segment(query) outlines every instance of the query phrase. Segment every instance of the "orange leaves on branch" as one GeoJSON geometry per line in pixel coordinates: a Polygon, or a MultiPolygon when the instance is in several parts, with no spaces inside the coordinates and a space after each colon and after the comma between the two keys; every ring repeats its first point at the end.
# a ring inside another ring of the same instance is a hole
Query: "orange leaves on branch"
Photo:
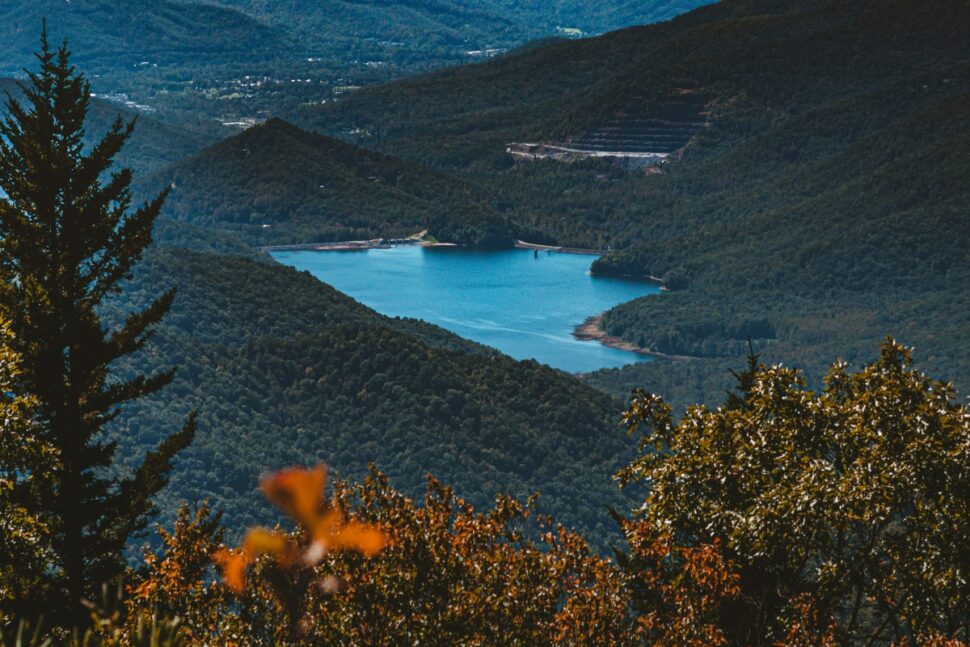
{"type": "Polygon", "coordinates": [[[213,560],[221,567],[223,574],[223,579],[226,586],[236,593],[241,593],[245,588],[245,571],[250,561],[247,555],[241,550],[234,550],[222,549],[215,554],[213,560]]]}
{"type": "Polygon", "coordinates": [[[188,644],[211,644],[228,609],[228,595],[224,588],[210,579],[212,559],[222,540],[221,517],[204,502],[195,509],[183,503],[171,533],[158,528],[163,550],[157,554],[146,550],[144,568],[132,573],[132,580],[128,587],[127,610],[126,617],[129,630],[136,631],[139,620],[151,616],[180,619],[179,636],[188,644]]]}
{"type": "Polygon", "coordinates": [[[810,595],[803,594],[792,601],[792,617],[789,628],[784,640],[775,643],[775,647],[835,647],[839,644],[836,639],[836,624],[833,618],[821,613],[810,595]]]}
{"type": "MultiPolygon", "coordinates": [[[[380,529],[352,520],[346,521],[340,510],[326,507],[322,498],[327,476],[325,466],[319,466],[311,470],[295,468],[283,470],[264,480],[261,487],[267,498],[296,520],[305,528],[314,544],[314,552],[337,550],[355,550],[370,558],[380,552],[388,542],[388,538],[380,529]]],[[[312,557],[312,552],[303,557],[312,557]]],[[[318,562],[318,558],[308,561],[318,562]]]]}
{"type": "Polygon", "coordinates": [[[631,550],[624,560],[628,576],[636,581],[638,589],[645,593],[637,603],[639,614],[638,621],[645,632],[649,644],[702,646],[725,645],[730,642],[722,629],[722,620],[727,607],[740,596],[740,578],[733,563],[725,557],[720,541],[685,547],[676,545],[669,533],[659,530],[649,519],[621,522],[631,550]]]}
{"type": "Polygon", "coordinates": [[[310,530],[319,518],[323,504],[323,493],[326,483],[327,471],[325,466],[320,465],[313,469],[293,468],[282,470],[262,480],[261,488],[265,496],[287,514],[310,530]]]}
{"type": "Polygon", "coordinates": [[[286,469],[264,479],[260,487],[267,498],[300,524],[305,534],[305,541],[283,532],[259,528],[250,529],[239,549],[221,549],[213,558],[222,568],[225,584],[237,594],[245,591],[245,573],[248,566],[262,556],[271,556],[280,568],[314,567],[330,552],[347,550],[359,552],[368,558],[376,555],[388,544],[389,538],[380,528],[353,520],[347,520],[341,510],[326,504],[324,497],[327,475],[326,468],[322,465],[312,469],[296,468],[286,469]]]}
{"type": "Polygon", "coordinates": [[[492,509],[480,513],[444,485],[430,477],[424,501],[415,501],[392,489],[385,476],[374,470],[362,485],[337,488],[338,493],[366,519],[394,529],[395,543],[374,560],[363,560],[350,553],[336,553],[327,561],[346,584],[343,596],[319,596],[315,612],[319,617],[312,644],[441,644],[486,645],[498,644],[545,645],[636,645],[636,627],[629,614],[629,597],[622,574],[612,561],[594,554],[582,537],[539,516],[531,503],[523,504],[507,496],[498,496],[492,509]]]}
{"type": "Polygon", "coordinates": [[[360,553],[367,557],[372,557],[379,553],[389,542],[388,536],[379,528],[353,520],[344,520],[342,514],[333,509],[321,518],[311,534],[314,540],[325,553],[334,550],[352,550],[360,553]]]}

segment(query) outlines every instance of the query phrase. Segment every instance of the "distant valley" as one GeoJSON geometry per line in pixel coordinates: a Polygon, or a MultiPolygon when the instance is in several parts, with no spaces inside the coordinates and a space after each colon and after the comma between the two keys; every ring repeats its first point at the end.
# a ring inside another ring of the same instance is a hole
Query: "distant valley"
{"type": "Polygon", "coordinates": [[[96,93],[128,96],[172,124],[196,123],[223,137],[221,124],[235,130],[300,106],[334,102],[361,87],[429,69],[484,61],[543,38],[571,38],[670,18],[710,0],[652,0],[634,3],[612,0],[593,7],[567,0],[552,2],[508,2],[504,0],[359,2],[334,1],[322,3],[297,0],[176,0],[112,3],[99,0],[46,1],[0,0],[0,23],[9,26],[0,45],[0,76],[18,75],[30,62],[42,20],[46,20],[53,43],[69,35],[77,64],[96,79],[96,93]]]}

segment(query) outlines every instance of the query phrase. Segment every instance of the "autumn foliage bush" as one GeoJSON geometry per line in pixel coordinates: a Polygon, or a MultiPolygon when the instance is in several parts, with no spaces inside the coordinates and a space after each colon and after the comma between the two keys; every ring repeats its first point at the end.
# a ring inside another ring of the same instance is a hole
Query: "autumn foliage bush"
{"type": "MultiPolygon", "coordinates": [[[[183,634],[190,643],[250,644],[590,644],[603,640],[613,644],[634,644],[640,629],[627,612],[629,600],[623,575],[613,561],[594,554],[582,537],[535,515],[534,506],[500,496],[491,511],[479,514],[449,488],[430,478],[424,500],[418,503],[394,490],[383,475],[375,470],[358,486],[337,482],[322,509],[347,510],[355,520],[349,526],[360,530],[387,529],[387,545],[377,552],[366,542],[349,550],[326,550],[316,562],[295,561],[284,551],[268,550],[247,560],[248,572],[241,583],[231,557],[238,554],[221,547],[218,526],[205,506],[194,513],[185,508],[173,533],[164,533],[164,550],[150,557],[132,588],[131,610],[179,615],[184,621],[183,634]],[[225,586],[207,577],[206,557],[221,564],[227,577],[225,586]]],[[[313,545],[305,524],[297,532],[276,535],[292,546],[313,545]]]]}

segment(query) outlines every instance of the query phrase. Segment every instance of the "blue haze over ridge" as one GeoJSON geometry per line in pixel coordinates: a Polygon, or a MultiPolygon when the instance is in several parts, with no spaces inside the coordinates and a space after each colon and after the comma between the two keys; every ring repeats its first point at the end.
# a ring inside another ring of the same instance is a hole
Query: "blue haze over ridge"
{"type": "Polygon", "coordinates": [[[607,347],[597,342],[575,340],[571,332],[588,317],[638,297],[659,292],[658,287],[648,282],[590,276],[588,269],[591,256],[523,250],[488,251],[404,246],[387,249],[371,249],[364,251],[281,251],[271,254],[277,261],[307,272],[384,315],[423,319],[467,338],[495,348],[517,359],[533,359],[569,372],[585,372],[650,360],[646,356],[607,347]]]}

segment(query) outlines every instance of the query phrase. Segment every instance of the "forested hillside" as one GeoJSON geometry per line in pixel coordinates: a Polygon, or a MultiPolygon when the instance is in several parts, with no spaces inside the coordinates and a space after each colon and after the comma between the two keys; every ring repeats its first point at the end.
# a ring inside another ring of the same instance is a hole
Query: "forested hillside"
{"type": "Polygon", "coordinates": [[[665,20],[704,4],[710,0],[610,0],[594,5],[568,0],[549,2],[510,2],[506,0],[395,0],[391,2],[333,0],[325,3],[302,0],[166,0],[159,2],[132,0],[121,4],[94,0],[50,1],[0,0],[0,19],[8,28],[0,48],[0,71],[12,71],[28,64],[42,19],[46,18],[53,40],[69,36],[80,63],[122,68],[149,59],[155,63],[201,63],[193,57],[205,56],[209,65],[232,62],[234,54],[243,53],[255,62],[291,55],[294,60],[303,54],[348,62],[358,58],[400,65],[421,67],[474,60],[540,38],[557,35],[559,27],[594,34],[627,26],[665,20]]]}
{"type": "Polygon", "coordinates": [[[254,244],[283,244],[403,237],[425,230],[439,240],[483,247],[508,246],[518,235],[508,223],[484,205],[483,195],[464,182],[419,166],[305,131],[280,120],[272,120],[221,142],[191,158],[158,172],[141,183],[146,193],[165,186],[173,187],[164,212],[183,221],[232,230],[254,244]]]}
{"type": "Polygon", "coordinates": [[[304,104],[321,104],[341,97],[347,90],[433,68],[481,61],[522,46],[533,40],[577,33],[559,31],[559,26],[595,32],[665,19],[698,6],[708,0],[652,0],[634,3],[614,0],[592,6],[579,3],[512,3],[484,0],[456,2],[452,0],[373,2],[282,0],[181,0],[114,2],[95,0],[0,0],[0,23],[6,26],[0,46],[0,75],[15,75],[31,64],[41,23],[45,18],[52,43],[69,37],[79,66],[95,80],[96,92],[122,93],[158,110],[164,121],[182,126],[190,121],[219,135],[217,123],[251,124],[253,119],[273,117],[304,104]]]}
{"type": "Polygon", "coordinates": [[[966,209],[970,172],[966,154],[970,75],[966,54],[970,10],[965,3],[876,0],[855,3],[809,0],[782,4],[757,0],[734,0],[703,8],[662,25],[629,29],[586,41],[557,43],[479,66],[444,71],[365,90],[330,106],[304,109],[301,123],[324,130],[355,128],[360,143],[438,168],[455,171],[491,192],[494,209],[563,243],[613,248],[616,252],[593,265],[594,272],[662,276],[682,292],[644,299],[615,308],[605,319],[607,331],[657,351],[702,358],[687,364],[639,366],[590,378],[619,394],[639,384],[707,400],[721,392],[730,360],[743,354],[749,338],[771,359],[803,365],[815,377],[824,369],[820,358],[840,354],[857,361],[868,357],[877,340],[890,331],[924,351],[932,371],[963,383],[970,375],[965,329],[970,241],[966,209]],[[580,138],[633,99],[648,107],[687,91],[708,97],[709,125],[652,174],[627,173],[604,162],[515,164],[504,149],[512,141],[559,141],[580,138]]]}
{"type": "Polygon", "coordinates": [[[507,47],[512,43],[524,41],[533,32],[517,21],[519,17],[513,10],[502,10],[487,0],[460,1],[450,0],[335,1],[323,3],[306,0],[219,0],[219,4],[239,9],[290,32],[310,51],[324,52],[344,58],[364,56],[374,60],[385,58],[404,60],[423,54],[432,58],[453,59],[465,50],[483,49],[489,47],[507,47]]]}
{"type": "Polygon", "coordinates": [[[615,30],[623,27],[664,21],[710,2],[703,0],[655,0],[651,3],[632,0],[613,0],[606,2],[591,3],[580,0],[492,0],[493,4],[527,22],[535,28],[544,27],[552,28],[577,29],[588,35],[615,30]]]}
{"type": "Polygon", "coordinates": [[[397,487],[414,496],[421,491],[427,471],[456,486],[457,492],[475,504],[486,505],[498,491],[524,497],[541,491],[539,507],[601,542],[616,532],[606,506],[624,504],[610,477],[635,448],[617,423],[622,404],[580,383],[575,378],[531,362],[517,362],[424,323],[383,318],[309,276],[272,263],[165,248],[150,255],[117,308],[126,310],[168,285],[180,289],[174,307],[148,349],[130,361],[130,368],[178,366],[176,382],[157,398],[130,406],[117,427],[122,456],[137,456],[136,449],[157,442],[158,434],[193,408],[200,409],[199,430],[193,445],[179,456],[171,482],[159,501],[166,522],[171,520],[179,501],[209,499],[214,506],[225,509],[233,529],[275,519],[268,507],[254,507],[253,488],[262,473],[294,463],[327,462],[345,477],[361,477],[370,461],[382,466],[397,487]]]}
{"type": "MultiPolygon", "coordinates": [[[[213,141],[270,118],[291,114],[303,106],[328,104],[366,86],[437,68],[479,62],[519,48],[532,47],[531,40],[568,35],[557,31],[562,19],[587,17],[604,29],[664,19],[708,0],[651,0],[640,3],[613,0],[597,7],[531,5],[480,0],[471,3],[448,0],[376,2],[281,0],[181,0],[117,2],[94,0],[0,0],[0,23],[6,26],[0,46],[0,76],[18,76],[32,64],[41,25],[45,19],[51,42],[59,43],[67,37],[77,54],[73,60],[94,84],[94,93],[136,103],[161,123],[206,134],[213,141]]],[[[573,24],[587,30],[585,21],[573,24]]]]}

